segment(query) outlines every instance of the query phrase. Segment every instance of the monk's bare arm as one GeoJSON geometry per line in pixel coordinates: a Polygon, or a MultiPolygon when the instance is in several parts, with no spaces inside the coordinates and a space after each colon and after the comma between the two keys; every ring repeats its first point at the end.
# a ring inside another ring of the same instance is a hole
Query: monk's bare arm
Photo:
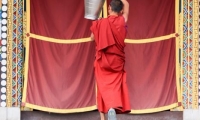
{"type": "Polygon", "coordinates": [[[95,34],[91,33],[91,37],[90,35],[92,42],[94,39],[94,35],[95,34]]]}
{"type": "Polygon", "coordinates": [[[123,11],[123,15],[125,19],[125,23],[126,22],[128,21],[129,9],[129,4],[127,0],[121,0],[124,5],[123,11]]]}

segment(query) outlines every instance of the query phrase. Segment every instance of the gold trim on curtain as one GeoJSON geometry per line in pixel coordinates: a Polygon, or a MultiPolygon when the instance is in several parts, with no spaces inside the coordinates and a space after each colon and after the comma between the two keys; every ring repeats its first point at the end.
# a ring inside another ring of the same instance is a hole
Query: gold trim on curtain
{"type": "MultiPolygon", "coordinates": [[[[176,82],[177,88],[178,102],[180,102],[180,103],[182,102],[181,89],[181,82],[180,75],[181,77],[180,72],[181,74],[180,70],[180,66],[182,64],[178,61],[180,60],[179,56],[180,52],[179,54],[180,44],[180,43],[179,39],[180,41],[180,36],[179,23],[179,0],[175,0],[175,32],[179,34],[179,36],[176,37],[176,82]]],[[[182,105],[181,103],[181,106],[176,107],[175,109],[180,110],[184,109],[182,107],[182,105]]]]}
{"type": "MultiPolygon", "coordinates": [[[[90,37],[86,38],[74,39],[59,39],[47,37],[38,35],[31,33],[27,33],[27,37],[34,38],[39,40],[51,42],[55,43],[70,44],[80,43],[84,42],[88,42],[92,41],[90,37]]],[[[141,39],[136,40],[134,39],[127,39],[126,38],[125,43],[131,43],[135,44],[148,43],[161,41],[166,40],[168,39],[177,37],[177,35],[178,34],[174,33],[169,35],[158,37],[153,38],[141,39]]]]}
{"type": "Polygon", "coordinates": [[[178,36],[178,34],[174,33],[172,34],[171,34],[159,37],[152,38],[142,39],[134,40],[136,39],[127,39],[126,38],[125,43],[132,43],[136,44],[147,43],[156,42],[166,40],[172,38],[176,38],[174,37],[178,36]]]}
{"type": "Polygon", "coordinates": [[[6,86],[6,107],[12,107],[12,49],[13,51],[12,47],[13,29],[13,22],[12,24],[13,18],[13,0],[12,0],[7,4],[8,6],[8,18],[7,16],[8,20],[7,18],[8,23],[7,21],[8,24],[7,29],[8,27],[7,34],[8,32],[7,39],[7,76],[6,81],[7,79],[6,83],[7,81],[6,86]]]}
{"type": "Polygon", "coordinates": [[[97,109],[96,105],[94,106],[86,107],[82,108],[68,109],[57,109],[45,107],[40,106],[28,103],[26,103],[26,107],[34,108],[35,109],[44,111],[48,112],[61,113],[69,113],[84,112],[89,111],[97,109]]]}
{"type": "Polygon", "coordinates": [[[173,104],[166,106],[164,106],[156,108],[149,109],[135,110],[131,110],[132,115],[133,114],[137,114],[150,113],[158,112],[166,110],[177,107],[178,105],[178,103],[173,103],[173,104]]]}

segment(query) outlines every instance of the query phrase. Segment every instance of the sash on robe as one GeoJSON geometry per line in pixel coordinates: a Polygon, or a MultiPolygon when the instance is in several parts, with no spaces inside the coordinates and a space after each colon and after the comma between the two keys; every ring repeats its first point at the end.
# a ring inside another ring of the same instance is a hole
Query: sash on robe
{"type": "Polygon", "coordinates": [[[91,31],[93,32],[95,40],[96,46],[96,53],[95,57],[96,57],[94,65],[95,67],[95,73],[97,84],[98,89],[97,96],[97,102],[98,108],[100,112],[107,113],[110,108],[115,108],[118,114],[119,113],[130,112],[130,106],[127,86],[126,83],[126,73],[124,70],[125,57],[124,48],[125,46],[124,41],[126,34],[125,22],[123,16],[109,16],[108,18],[104,18],[100,20],[94,21],[91,27],[91,31]]]}

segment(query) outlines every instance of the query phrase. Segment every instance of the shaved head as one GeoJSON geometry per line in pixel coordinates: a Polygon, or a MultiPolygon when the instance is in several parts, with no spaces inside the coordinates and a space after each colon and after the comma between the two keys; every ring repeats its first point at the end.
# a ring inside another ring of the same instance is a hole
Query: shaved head
{"type": "Polygon", "coordinates": [[[110,4],[112,11],[119,13],[120,13],[120,12],[123,8],[123,4],[121,0],[112,0],[110,3],[110,4]]]}

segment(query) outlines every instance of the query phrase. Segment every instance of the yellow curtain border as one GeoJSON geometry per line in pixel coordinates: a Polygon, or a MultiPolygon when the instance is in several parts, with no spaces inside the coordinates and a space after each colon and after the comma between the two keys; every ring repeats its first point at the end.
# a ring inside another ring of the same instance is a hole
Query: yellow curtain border
{"type": "MultiPolygon", "coordinates": [[[[85,112],[95,110],[97,110],[97,106],[96,105],[88,107],[81,108],[69,109],[59,109],[44,107],[28,103],[26,103],[25,106],[26,107],[39,110],[48,112],[59,113],[70,113],[85,112]]],[[[170,105],[169,105],[156,108],[147,109],[139,110],[131,110],[130,114],[140,114],[149,113],[153,113],[162,111],[167,110],[174,108],[178,106],[178,103],[174,103],[170,105]]]]}
{"type": "Polygon", "coordinates": [[[131,112],[129,113],[134,114],[140,114],[149,113],[153,113],[162,111],[171,109],[177,107],[178,107],[178,103],[174,103],[170,105],[169,105],[156,108],[147,109],[139,110],[131,110],[131,112]]]}
{"type": "Polygon", "coordinates": [[[125,43],[133,43],[137,44],[146,43],[156,42],[170,39],[171,38],[175,38],[177,35],[177,33],[173,33],[168,35],[152,38],[142,39],[134,40],[136,39],[125,39],[125,43]]]}
{"type": "MultiPolygon", "coordinates": [[[[183,32],[184,34],[183,29],[183,8],[184,4],[183,6],[183,0],[182,0],[180,4],[181,4],[182,10],[181,8],[181,13],[179,14],[180,18],[179,19],[180,27],[178,31],[181,33],[179,37],[179,42],[180,40],[179,45],[180,51],[179,55],[180,53],[180,59],[181,59],[179,64],[180,64],[179,70],[180,76],[180,100],[183,101],[183,97],[182,99],[183,93],[183,83],[182,79],[183,81],[183,76],[182,71],[183,73],[182,69],[183,71],[183,63],[182,65],[183,61],[183,32]]],[[[183,107],[183,103],[181,104],[182,106],[181,110],[183,110],[184,106],[183,107]]],[[[178,2],[179,4],[179,0],[175,0],[178,2]]]]}
{"type": "Polygon", "coordinates": [[[65,39],[59,39],[47,37],[38,35],[31,33],[29,33],[29,37],[44,41],[52,42],[55,43],[70,44],[78,43],[87,42],[94,41],[92,40],[91,39],[90,37],[86,38],[74,39],[67,39],[69,40],[65,39]]]}
{"type": "MultiPolygon", "coordinates": [[[[182,101],[181,96],[181,89],[180,87],[181,85],[180,80],[181,82],[180,75],[180,64],[182,63],[179,63],[179,55],[180,55],[179,51],[180,41],[179,43],[180,36],[179,36],[177,37],[176,38],[176,80],[178,95],[178,101],[180,102],[182,101]]],[[[175,0],[175,29],[176,33],[179,33],[179,0],[175,0]]]]}
{"type": "MultiPolygon", "coordinates": [[[[22,102],[25,102],[26,100],[27,91],[28,77],[28,68],[29,54],[29,37],[26,37],[26,48],[25,57],[26,55],[25,60],[25,61],[24,65],[25,63],[24,67],[25,65],[24,70],[25,68],[24,73],[24,82],[23,91],[22,98],[22,102]]],[[[26,28],[27,33],[31,32],[30,31],[30,0],[26,0],[26,4],[27,8],[26,7],[27,15],[26,13],[27,17],[25,18],[27,18],[26,23],[27,21],[26,28]]]]}
{"type": "Polygon", "coordinates": [[[44,107],[28,103],[26,103],[25,106],[30,108],[39,110],[48,112],[59,113],[70,113],[85,112],[95,110],[97,109],[96,105],[82,108],[67,109],[59,109],[44,107]]]}
{"type": "MultiPolygon", "coordinates": [[[[180,40],[180,35],[175,38],[176,40],[176,54],[175,52],[176,58],[176,82],[177,88],[178,102],[181,102],[182,101],[181,92],[181,86],[180,71],[180,64],[182,63],[179,63],[179,56],[180,52],[179,54],[180,45],[179,38],[180,40]]],[[[178,33],[179,33],[179,0],[175,0],[175,32],[178,33]]],[[[179,110],[182,110],[182,106],[179,106],[179,110]]]]}
{"type": "MultiPolygon", "coordinates": [[[[77,43],[88,42],[93,41],[89,38],[91,37],[86,38],[74,39],[59,39],[47,37],[39,35],[33,34],[34,33],[29,33],[29,35],[27,37],[33,38],[44,41],[56,43],[69,44],[73,44],[77,43]]],[[[142,39],[134,40],[136,39],[125,39],[125,43],[139,44],[144,43],[148,43],[161,41],[170,39],[171,38],[177,38],[177,33],[173,33],[171,34],[159,37],[152,38],[142,39]]]]}

